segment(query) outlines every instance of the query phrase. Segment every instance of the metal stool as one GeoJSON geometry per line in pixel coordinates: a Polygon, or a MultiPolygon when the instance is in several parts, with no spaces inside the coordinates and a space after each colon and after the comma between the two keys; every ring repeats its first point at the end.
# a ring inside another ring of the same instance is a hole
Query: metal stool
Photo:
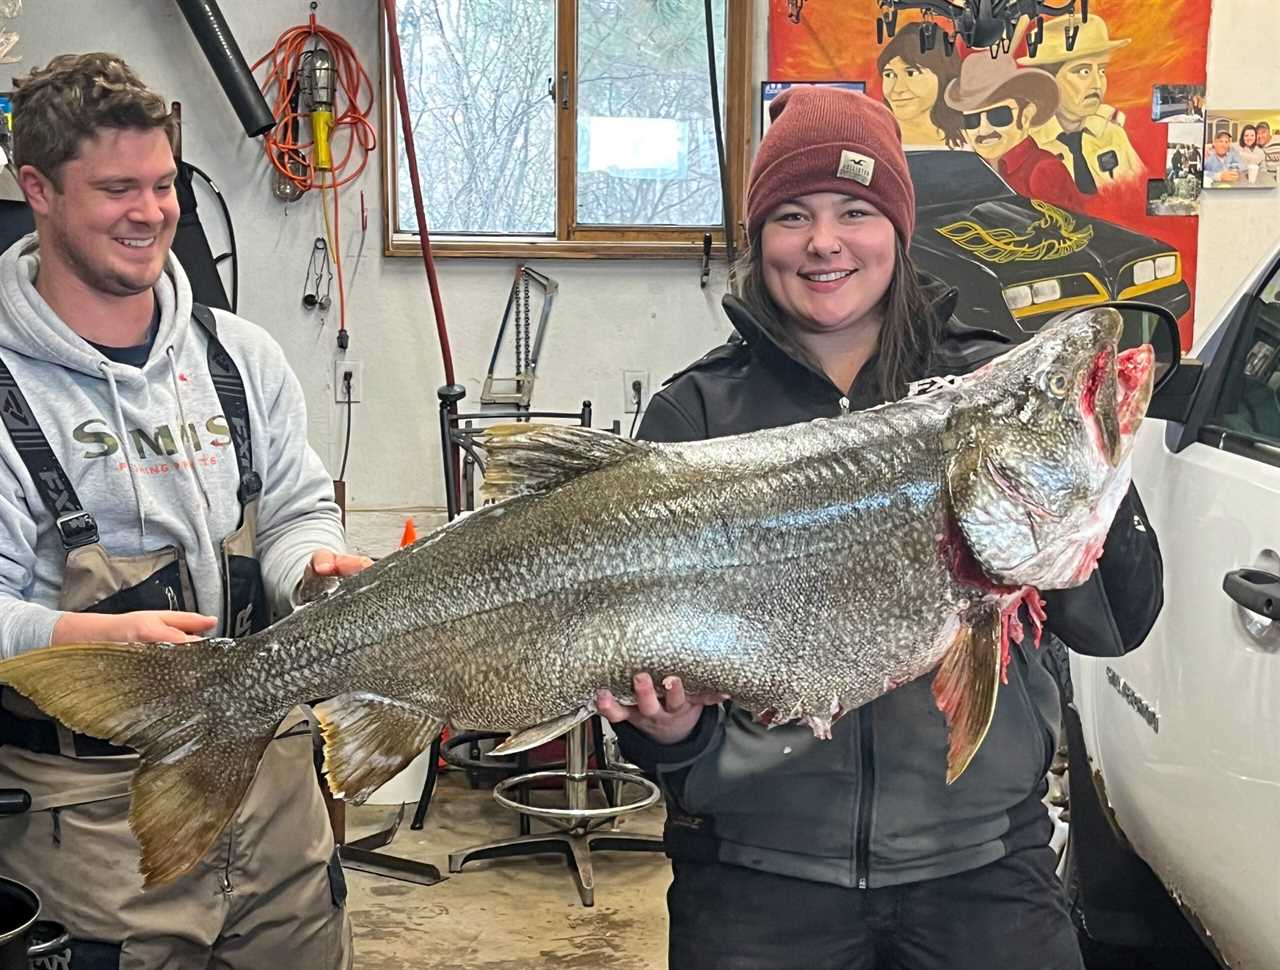
{"type": "Polygon", "coordinates": [[[594,878],[590,851],[664,851],[661,836],[629,835],[598,831],[621,816],[642,810],[655,804],[660,796],[657,786],[639,775],[617,770],[588,767],[590,721],[574,727],[566,736],[566,767],[561,770],[545,770],[505,779],[494,787],[494,799],[504,806],[525,816],[535,817],[553,826],[553,831],[515,837],[451,853],[449,857],[449,871],[457,874],[467,862],[558,852],[562,853],[574,877],[583,906],[594,906],[594,878]],[[565,808],[534,806],[513,800],[508,793],[550,779],[562,779],[566,802],[565,808]],[[616,785],[615,792],[630,784],[644,789],[645,794],[633,801],[597,809],[587,808],[589,787],[593,783],[616,785]]]}

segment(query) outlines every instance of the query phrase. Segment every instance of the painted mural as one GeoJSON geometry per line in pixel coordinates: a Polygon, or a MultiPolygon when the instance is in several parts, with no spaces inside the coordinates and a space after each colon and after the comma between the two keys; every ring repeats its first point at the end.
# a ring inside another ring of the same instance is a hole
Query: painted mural
{"type": "Polygon", "coordinates": [[[1176,92],[1204,85],[1210,0],[1093,0],[1071,50],[1067,50],[1068,17],[1045,18],[1043,39],[1031,57],[1021,30],[1008,52],[969,51],[961,44],[949,55],[941,42],[922,52],[919,24],[903,13],[893,37],[877,44],[875,0],[808,0],[798,24],[789,19],[787,0],[771,0],[768,80],[864,81],[868,95],[883,100],[898,118],[917,190],[918,230],[911,250],[922,267],[961,287],[965,322],[1013,332],[1032,332],[1056,312],[1109,299],[1138,299],[1163,305],[1178,315],[1185,345],[1191,344],[1198,223],[1193,208],[1150,204],[1152,191],[1167,195],[1170,119],[1176,92]],[[1153,110],[1153,91],[1161,87],[1160,111],[1153,110]]]}

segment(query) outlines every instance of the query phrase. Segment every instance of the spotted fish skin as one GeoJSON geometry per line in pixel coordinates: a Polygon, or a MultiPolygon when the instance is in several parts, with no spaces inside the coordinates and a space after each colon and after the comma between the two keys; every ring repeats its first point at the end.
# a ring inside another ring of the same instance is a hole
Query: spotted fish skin
{"type": "Polygon", "coordinates": [[[186,644],[79,644],[46,648],[0,663],[0,678],[72,728],[140,750],[130,816],[146,885],[169,881],[193,867],[232,817],[280,720],[296,705],[311,703],[325,737],[325,774],[336,794],[358,800],[403,768],[447,723],[517,732],[506,748],[518,751],[560,733],[591,713],[600,687],[627,698],[634,672],[680,676],[691,690],[720,691],[776,722],[801,718],[825,737],[835,717],[937,667],[933,692],[950,728],[947,779],[958,778],[986,735],[1019,602],[1038,603],[1034,589],[1073,586],[1087,577],[1128,480],[1126,453],[1151,393],[1151,352],[1115,353],[1121,319],[1113,310],[1094,310],[1054,325],[980,371],[918,396],[853,415],[729,438],[674,444],[635,442],[592,429],[509,427],[490,431],[485,484],[502,501],[456,521],[348,579],[336,590],[253,637],[186,644]]]}

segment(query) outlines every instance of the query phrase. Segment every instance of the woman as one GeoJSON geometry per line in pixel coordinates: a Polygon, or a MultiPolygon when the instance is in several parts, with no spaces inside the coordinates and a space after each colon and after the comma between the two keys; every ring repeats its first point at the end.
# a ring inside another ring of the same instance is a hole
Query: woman
{"type": "Polygon", "coordinates": [[[1245,167],[1246,176],[1249,181],[1255,181],[1258,173],[1264,168],[1266,160],[1266,154],[1263,148],[1257,144],[1257,129],[1255,125],[1249,124],[1241,128],[1237,151],[1245,167]]]}
{"type": "Polygon", "coordinates": [[[946,105],[941,95],[951,81],[959,76],[960,57],[946,54],[940,47],[921,53],[920,24],[912,23],[902,27],[880,53],[877,64],[880,73],[883,98],[899,123],[903,143],[910,146],[931,146],[961,148],[965,146],[962,114],[946,105]]]}
{"type": "MultiPolygon", "coordinates": [[[[931,696],[932,674],[905,685],[836,722],[831,741],[817,741],[806,726],[763,727],[749,713],[714,696],[686,696],[678,680],[667,678],[661,698],[648,674],[636,675],[634,707],[601,692],[597,706],[616,726],[626,756],[658,779],[668,799],[666,841],[675,876],[668,896],[671,970],[771,970],[801,966],[858,970],[1081,970],[1081,959],[1048,846],[1051,825],[1041,800],[1060,716],[1057,681],[1049,666],[1062,652],[1056,641],[1039,650],[1018,645],[990,732],[967,773],[948,788],[944,781],[945,726],[931,696]]],[[[907,252],[914,226],[914,192],[894,117],[880,103],[848,91],[795,87],[771,104],[772,122],[751,169],[746,216],[750,248],[744,259],[739,296],[724,300],[738,336],[693,364],[650,401],[640,436],[658,440],[703,439],[842,414],[901,397],[912,379],[970,371],[1007,347],[997,336],[965,328],[951,318],[958,293],[916,271],[907,252]]],[[[1100,580],[1049,598],[1050,629],[1073,646],[1120,653],[1141,641],[1159,609],[1159,556],[1135,496],[1123,502],[1099,568],[1123,608],[1109,609],[1100,580]],[[1105,616],[1105,630],[1086,623],[1105,616]]]]}

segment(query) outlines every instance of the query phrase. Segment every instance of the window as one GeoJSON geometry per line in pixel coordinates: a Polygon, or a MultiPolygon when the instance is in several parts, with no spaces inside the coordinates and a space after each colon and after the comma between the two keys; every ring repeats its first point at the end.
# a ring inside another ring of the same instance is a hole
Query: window
{"type": "Polygon", "coordinates": [[[1234,450],[1245,450],[1270,462],[1280,464],[1280,265],[1267,283],[1250,303],[1212,415],[1201,433],[1204,439],[1234,450]]]}
{"type": "MultiPolygon", "coordinates": [[[[722,194],[711,104],[703,3],[692,0],[405,0],[398,5],[399,33],[429,229],[435,251],[443,255],[510,256],[700,256],[706,233],[723,246],[722,194]]],[[[749,79],[752,42],[751,4],[742,0],[713,0],[716,53],[733,221],[736,226],[750,147],[749,79]]],[[[418,253],[412,194],[393,85],[384,89],[387,254],[418,253]]]]}

